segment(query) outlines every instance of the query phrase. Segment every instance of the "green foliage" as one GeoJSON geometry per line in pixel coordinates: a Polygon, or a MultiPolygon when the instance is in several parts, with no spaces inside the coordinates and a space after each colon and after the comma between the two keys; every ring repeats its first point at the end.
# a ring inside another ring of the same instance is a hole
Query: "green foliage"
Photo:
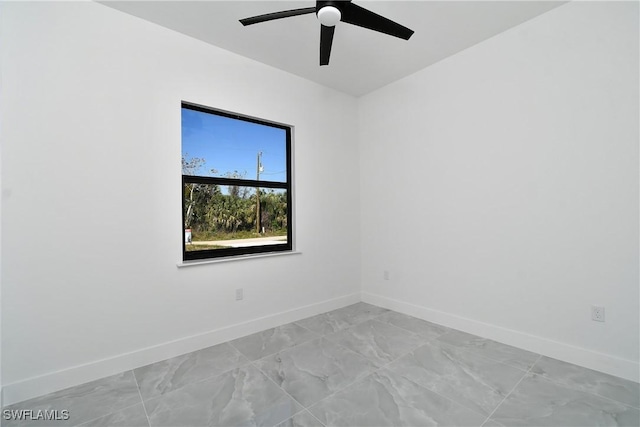
{"type": "Polygon", "coordinates": [[[202,250],[218,249],[225,248],[225,246],[215,245],[203,245],[205,244],[199,245],[189,244],[184,246],[187,252],[192,252],[202,250]]]}
{"type": "MultiPolygon", "coordinates": [[[[243,238],[286,235],[288,226],[287,209],[287,192],[276,192],[272,190],[259,190],[260,225],[264,228],[264,233],[256,233],[256,220],[258,208],[257,204],[256,189],[240,186],[226,186],[224,193],[218,185],[197,184],[190,183],[184,185],[184,226],[191,229],[194,241],[222,240],[243,238]]],[[[188,158],[182,157],[182,170],[184,175],[197,175],[200,170],[205,167],[205,160],[200,158],[188,158]]],[[[225,177],[240,179],[244,178],[246,173],[226,172],[225,177]]],[[[212,168],[211,173],[218,173],[212,168]]]]}
{"type": "Polygon", "coordinates": [[[288,224],[287,215],[287,196],[286,192],[282,193],[276,193],[272,190],[265,193],[261,192],[260,202],[261,206],[261,225],[266,228],[264,229],[275,230],[287,229],[288,224]]]}

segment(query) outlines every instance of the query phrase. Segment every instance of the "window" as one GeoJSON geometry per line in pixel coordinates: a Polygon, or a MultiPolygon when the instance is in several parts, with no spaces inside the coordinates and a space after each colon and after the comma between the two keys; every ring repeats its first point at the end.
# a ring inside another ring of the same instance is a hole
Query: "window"
{"type": "Polygon", "coordinates": [[[183,261],[292,250],[291,133],[292,127],[182,102],[182,203],[184,236],[183,243],[183,261]]]}

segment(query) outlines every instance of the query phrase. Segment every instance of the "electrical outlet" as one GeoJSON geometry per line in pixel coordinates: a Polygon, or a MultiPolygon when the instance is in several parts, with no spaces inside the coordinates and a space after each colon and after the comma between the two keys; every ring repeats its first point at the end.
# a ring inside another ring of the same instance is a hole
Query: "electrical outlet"
{"type": "Polygon", "coordinates": [[[389,271],[385,270],[383,273],[383,279],[386,280],[390,280],[390,275],[389,271]]]}
{"type": "Polygon", "coordinates": [[[605,308],[601,306],[593,306],[592,304],[591,309],[591,316],[593,321],[604,322],[605,322],[605,308]]]}
{"type": "Polygon", "coordinates": [[[243,290],[242,288],[238,288],[237,290],[236,288],[236,301],[243,300],[243,290]]]}

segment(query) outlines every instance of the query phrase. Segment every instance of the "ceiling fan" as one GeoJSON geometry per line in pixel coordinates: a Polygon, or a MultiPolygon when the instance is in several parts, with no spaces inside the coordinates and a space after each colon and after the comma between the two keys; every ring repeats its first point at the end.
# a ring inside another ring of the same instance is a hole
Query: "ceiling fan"
{"type": "Polygon", "coordinates": [[[317,17],[321,24],[320,43],[320,65],[328,65],[330,56],[332,43],[336,24],[340,21],[407,40],[411,37],[414,31],[395,22],[359,6],[354,4],[350,0],[344,1],[324,1],[318,0],[315,7],[295,9],[277,12],[241,19],[240,22],[245,26],[273,20],[307,14],[316,13],[317,17]]]}

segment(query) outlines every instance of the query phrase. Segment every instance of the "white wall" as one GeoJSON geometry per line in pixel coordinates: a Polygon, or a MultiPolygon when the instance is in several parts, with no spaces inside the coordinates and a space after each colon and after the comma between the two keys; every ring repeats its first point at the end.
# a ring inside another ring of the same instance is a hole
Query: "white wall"
{"type": "Polygon", "coordinates": [[[639,351],[638,204],[638,3],[583,3],[565,5],[360,99],[359,106],[362,231],[361,261],[364,299],[468,331],[637,380],[639,351]],[[606,306],[606,323],[590,321],[591,304],[606,306]],[[383,270],[390,271],[390,281],[383,280],[383,270]]]}
{"type": "Polygon", "coordinates": [[[356,99],[94,3],[3,3],[1,7],[2,165],[4,199],[2,209],[2,302],[3,378],[8,403],[96,378],[354,302],[359,301],[360,268],[353,255],[359,252],[359,197],[352,185],[358,182],[357,140],[356,99]],[[302,254],[183,268],[175,266],[181,261],[180,106],[183,100],[295,125],[296,245],[302,254]],[[235,288],[244,287],[245,301],[234,302],[235,288]]]}

